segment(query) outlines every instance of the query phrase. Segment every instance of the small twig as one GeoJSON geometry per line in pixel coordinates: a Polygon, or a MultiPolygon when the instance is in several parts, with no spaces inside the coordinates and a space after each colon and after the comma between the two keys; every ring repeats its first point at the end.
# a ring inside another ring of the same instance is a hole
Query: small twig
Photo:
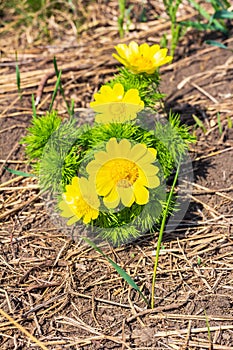
{"type": "Polygon", "coordinates": [[[216,104],[220,103],[210,94],[202,88],[196,84],[195,83],[191,83],[191,85],[201,92],[203,94],[209,98],[210,100],[216,104]]]}
{"type": "MultiPolygon", "coordinates": [[[[126,304],[123,304],[109,300],[98,298],[95,297],[94,301],[100,302],[111,305],[120,307],[124,308],[131,309],[131,306],[126,304]]],[[[79,293],[73,291],[69,292],[73,295],[75,295],[82,298],[88,299],[92,299],[92,297],[88,295],[79,293]]]]}
{"type": "Polygon", "coordinates": [[[179,303],[172,303],[168,305],[161,306],[155,307],[152,309],[148,309],[140,312],[126,319],[127,324],[128,323],[136,319],[136,318],[144,316],[150,314],[162,312],[175,309],[178,309],[184,306],[189,300],[190,294],[188,294],[187,298],[183,301],[179,303]]]}
{"type": "Polygon", "coordinates": [[[204,156],[201,156],[197,158],[194,160],[195,162],[200,160],[203,159],[204,159],[214,156],[227,152],[233,150],[233,147],[231,147],[218,151],[210,153],[204,156]]]}

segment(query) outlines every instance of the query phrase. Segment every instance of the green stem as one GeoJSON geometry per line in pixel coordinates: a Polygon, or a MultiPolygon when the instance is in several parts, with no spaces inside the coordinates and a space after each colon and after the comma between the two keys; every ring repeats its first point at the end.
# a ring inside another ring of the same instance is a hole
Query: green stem
{"type": "Polygon", "coordinates": [[[179,173],[180,165],[180,161],[179,161],[176,172],[171,189],[167,200],[163,217],[160,229],[159,234],[156,251],[156,255],[155,260],[153,274],[152,283],[151,302],[151,307],[153,310],[154,306],[155,288],[155,284],[156,280],[158,263],[160,250],[162,240],[166,222],[167,217],[170,203],[174,192],[175,185],[177,181],[179,173]]]}
{"type": "Polygon", "coordinates": [[[125,10],[126,4],[126,0],[118,0],[119,9],[118,24],[120,38],[123,38],[124,36],[124,30],[123,25],[124,27],[125,10]]]}

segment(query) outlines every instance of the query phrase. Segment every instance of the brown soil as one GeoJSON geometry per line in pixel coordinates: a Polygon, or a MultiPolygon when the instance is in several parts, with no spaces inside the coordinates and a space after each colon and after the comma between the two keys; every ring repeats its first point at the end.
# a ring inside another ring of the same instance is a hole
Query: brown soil
{"type": "MultiPolygon", "coordinates": [[[[147,308],[139,295],[125,283],[106,260],[79,239],[74,241],[53,225],[46,211],[36,180],[12,175],[5,170],[4,166],[25,171],[30,171],[25,158],[23,146],[18,143],[31,119],[31,95],[36,93],[40,82],[46,74],[53,71],[53,56],[56,55],[59,68],[63,70],[62,81],[67,99],[74,98],[76,114],[88,107],[94,93],[116,70],[116,62],[110,56],[119,40],[117,26],[117,3],[113,1],[107,6],[105,0],[90,4],[87,13],[87,18],[77,38],[74,34],[72,28],[61,34],[55,32],[51,45],[37,39],[35,46],[29,43],[25,32],[1,31],[0,96],[0,221],[0,309],[10,316],[11,320],[0,314],[0,349],[42,349],[40,345],[25,335],[19,325],[28,331],[48,349],[193,349],[233,349],[233,192],[233,132],[229,120],[233,121],[232,97],[233,95],[233,52],[204,44],[207,36],[189,30],[179,45],[174,63],[161,69],[161,89],[167,96],[165,102],[166,108],[179,112],[183,121],[190,125],[197,138],[197,142],[190,150],[195,176],[189,209],[179,227],[173,232],[165,233],[156,282],[156,304],[154,309],[147,308]],[[15,50],[17,50],[21,77],[22,99],[18,96],[15,74],[15,50]],[[202,121],[204,128],[196,126],[192,114],[202,121]]],[[[133,277],[148,299],[151,295],[151,284],[157,236],[156,231],[154,237],[147,236],[131,244],[115,249],[104,243],[102,247],[106,253],[133,277]]],[[[136,40],[140,42],[157,43],[164,32],[170,31],[168,20],[154,19],[155,10],[164,17],[162,2],[151,1],[148,5],[148,21],[140,24],[137,19],[141,9],[139,3],[135,2],[131,28],[122,41],[136,40]]],[[[52,76],[46,84],[37,110],[41,115],[48,109],[56,79],[52,76]]],[[[67,117],[64,101],[58,95],[54,106],[62,116],[67,117]]],[[[190,8],[183,6],[179,18],[194,16],[190,8]]],[[[233,41],[230,35],[225,42],[233,50],[233,41]]],[[[214,40],[219,34],[212,33],[214,40]]]]}

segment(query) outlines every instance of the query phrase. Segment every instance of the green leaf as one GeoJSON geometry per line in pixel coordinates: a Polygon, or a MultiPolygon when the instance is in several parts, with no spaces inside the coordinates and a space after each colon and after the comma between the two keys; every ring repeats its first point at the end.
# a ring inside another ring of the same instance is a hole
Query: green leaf
{"type": "MultiPolygon", "coordinates": [[[[61,71],[59,72],[57,64],[56,58],[54,55],[53,61],[55,72],[58,79],[58,84],[56,84],[56,87],[57,89],[59,85],[60,92],[66,105],[67,109],[69,115],[71,116],[75,113],[72,114],[72,111],[69,106],[67,100],[66,102],[65,94],[61,81],[61,75],[60,77],[61,71]]],[[[55,97],[57,93],[58,92],[56,92],[55,97]]]]}
{"type": "Polygon", "coordinates": [[[228,127],[230,130],[233,126],[233,123],[231,118],[228,116],[227,115],[228,127]]]}
{"type": "Polygon", "coordinates": [[[32,104],[33,118],[36,118],[37,117],[36,108],[34,96],[34,94],[32,94],[32,104]]]}
{"type": "Polygon", "coordinates": [[[223,10],[222,10],[215,12],[215,14],[213,16],[213,18],[218,19],[233,19],[233,12],[231,11],[223,10]]]}
{"type": "Polygon", "coordinates": [[[199,4],[194,0],[189,0],[189,1],[193,6],[199,13],[202,16],[208,20],[210,20],[211,17],[209,13],[199,4]]]}
{"type": "Polygon", "coordinates": [[[143,294],[138,286],[134,281],[127,273],[125,270],[124,270],[111,259],[93,242],[89,239],[85,237],[82,238],[93,248],[104,257],[108,260],[108,261],[114,268],[125,281],[133,288],[138,292],[145,302],[147,304],[149,304],[148,301],[143,294]]]}
{"type": "Polygon", "coordinates": [[[229,48],[225,45],[219,42],[212,40],[206,40],[205,43],[209,45],[216,46],[220,48],[227,49],[229,50],[229,48]]]}
{"type": "Polygon", "coordinates": [[[22,98],[21,93],[21,85],[20,72],[18,63],[17,52],[16,53],[16,68],[15,66],[16,70],[16,81],[17,85],[18,93],[20,97],[21,98],[22,98]]]}
{"type": "Polygon", "coordinates": [[[58,75],[54,91],[53,93],[51,102],[49,108],[49,112],[51,112],[54,102],[55,99],[58,91],[58,89],[60,85],[60,83],[62,71],[60,69],[59,75],[58,75]]]}
{"type": "Polygon", "coordinates": [[[217,119],[219,131],[220,135],[222,135],[223,131],[222,125],[220,117],[220,113],[217,113],[217,119]]]}
{"type": "Polygon", "coordinates": [[[215,27],[209,24],[199,23],[201,22],[187,21],[180,21],[182,22],[178,22],[182,25],[186,27],[191,27],[196,29],[200,31],[211,30],[217,29],[215,27]]]}
{"type": "Polygon", "coordinates": [[[16,64],[16,75],[17,85],[19,95],[21,91],[20,84],[21,86],[20,77],[20,72],[19,67],[17,62],[16,64]]]}
{"type": "Polygon", "coordinates": [[[20,171],[8,168],[9,167],[4,167],[7,171],[15,175],[26,177],[37,177],[33,174],[27,173],[20,171]]]}
{"type": "Polygon", "coordinates": [[[192,116],[198,127],[200,127],[205,134],[207,130],[206,129],[203,123],[197,116],[193,115],[192,116]]]}
{"type": "Polygon", "coordinates": [[[162,240],[167,218],[168,217],[170,204],[171,203],[175,187],[179,175],[180,169],[180,160],[179,160],[174,179],[166,202],[162,220],[159,232],[159,234],[156,251],[153,274],[152,280],[152,284],[151,303],[151,309],[155,308],[154,307],[155,288],[155,284],[157,275],[157,270],[159,259],[159,255],[161,247],[162,240]]]}

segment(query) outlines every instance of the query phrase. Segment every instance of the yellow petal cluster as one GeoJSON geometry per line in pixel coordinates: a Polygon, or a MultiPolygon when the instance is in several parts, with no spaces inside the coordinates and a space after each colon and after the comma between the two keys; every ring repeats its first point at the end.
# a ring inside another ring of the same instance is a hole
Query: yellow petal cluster
{"type": "Polygon", "coordinates": [[[70,218],[67,223],[67,225],[71,225],[81,219],[83,220],[84,224],[88,224],[92,220],[96,219],[99,214],[99,209],[100,203],[97,195],[95,190],[95,186],[85,178],[74,177],[71,184],[66,186],[66,191],[63,195],[63,200],[59,203],[59,207],[62,211],[61,216],[68,218],[70,218]]]}
{"type": "Polygon", "coordinates": [[[107,85],[102,86],[99,93],[95,93],[94,96],[95,101],[91,102],[90,106],[94,111],[98,113],[95,118],[96,122],[102,123],[119,122],[123,122],[135,119],[137,115],[144,107],[144,103],[141,99],[139,95],[139,91],[136,89],[130,89],[125,92],[122,84],[116,83],[112,88],[107,85]]]}
{"type": "Polygon", "coordinates": [[[159,67],[167,63],[171,62],[173,56],[167,56],[167,49],[165,48],[161,49],[159,45],[155,44],[155,45],[150,46],[146,43],[139,45],[135,42],[131,41],[128,46],[125,44],[118,44],[115,48],[118,54],[113,54],[113,57],[116,59],[132,72],[136,74],[139,74],[144,72],[148,74],[153,74],[157,69],[159,67]]]}
{"type": "Polygon", "coordinates": [[[106,151],[100,151],[95,154],[95,159],[88,164],[86,169],[89,174],[90,178],[96,185],[96,191],[98,195],[103,196],[104,205],[108,208],[116,208],[121,201],[125,207],[129,207],[135,202],[140,205],[146,204],[149,200],[149,193],[148,188],[154,188],[160,186],[160,181],[157,175],[159,168],[152,164],[156,159],[156,150],[152,148],[147,148],[145,145],[141,144],[132,145],[127,139],[123,139],[118,143],[116,138],[111,138],[106,145],[106,151]]]}

